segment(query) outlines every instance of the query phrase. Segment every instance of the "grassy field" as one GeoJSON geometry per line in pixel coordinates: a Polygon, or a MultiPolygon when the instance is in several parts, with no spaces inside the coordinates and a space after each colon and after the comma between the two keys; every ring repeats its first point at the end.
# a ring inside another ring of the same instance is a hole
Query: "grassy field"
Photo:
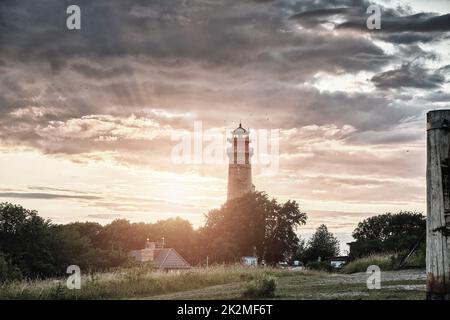
{"type": "MultiPolygon", "coordinates": [[[[369,290],[366,285],[367,273],[343,274],[313,273],[307,272],[295,272],[290,275],[284,275],[277,278],[277,286],[274,299],[282,299],[331,300],[329,299],[338,300],[342,299],[349,300],[376,300],[380,299],[421,300],[425,299],[425,272],[422,270],[405,270],[401,271],[390,271],[382,273],[382,281],[380,290],[369,290]]],[[[213,286],[205,288],[169,294],[145,297],[149,299],[241,299],[246,287],[246,283],[232,283],[223,285],[213,286]]]]}
{"type": "Polygon", "coordinates": [[[333,274],[309,271],[300,271],[266,268],[251,269],[238,266],[220,266],[204,270],[197,270],[185,272],[171,273],[155,272],[145,268],[135,268],[119,270],[115,272],[83,276],[81,290],[67,290],[64,280],[28,281],[16,282],[0,285],[0,299],[248,299],[253,297],[248,295],[249,288],[254,289],[255,285],[262,282],[276,285],[273,295],[257,296],[261,298],[286,299],[425,299],[425,272],[421,270],[387,271],[382,273],[382,290],[368,290],[366,286],[367,275],[363,273],[345,274],[333,274]]]}

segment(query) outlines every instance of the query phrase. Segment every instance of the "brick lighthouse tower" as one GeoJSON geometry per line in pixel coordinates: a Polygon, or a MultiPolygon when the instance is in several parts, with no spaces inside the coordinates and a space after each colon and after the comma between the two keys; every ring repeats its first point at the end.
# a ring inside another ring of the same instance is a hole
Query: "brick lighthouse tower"
{"type": "Polygon", "coordinates": [[[252,192],[254,189],[252,182],[251,161],[250,160],[254,150],[249,145],[250,141],[249,136],[249,131],[244,129],[240,123],[239,127],[232,131],[232,137],[227,140],[231,143],[231,147],[229,147],[227,151],[229,159],[228,180],[228,190],[227,199],[229,200],[240,197],[247,193],[252,192]]]}

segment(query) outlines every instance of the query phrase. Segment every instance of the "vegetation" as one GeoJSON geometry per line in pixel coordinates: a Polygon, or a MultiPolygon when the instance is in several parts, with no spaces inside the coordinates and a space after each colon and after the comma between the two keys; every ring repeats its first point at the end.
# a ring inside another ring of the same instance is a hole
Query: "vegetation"
{"type": "MultiPolygon", "coordinates": [[[[354,259],[370,255],[370,254],[394,252],[410,251],[413,247],[424,235],[426,226],[425,218],[421,213],[413,212],[401,212],[397,214],[388,213],[368,218],[358,224],[352,235],[357,240],[350,245],[350,258],[354,259]]],[[[424,239],[418,249],[424,251],[425,249],[425,241],[424,239]]]]}
{"type": "Polygon", "coordinates": [[[306,268],[310,270],[313,270],[331,272],[336,271],[336,269],[331,266],[330,262],[326,260],[327,261],[311,261],[306,263],[306,268]]]}
{"type": "Polygon", "coordinates": [[[156,272],[142,266],[130,268],[121,268],[109,273],[97,273],[83,276],[81,290],[68,290],[65,285],[65,280],[57,279],[18,281],[0,284],[0,299],[185,299],[240,299],[244,297],[249,299],[258,298],[295,299],[425,299],[425,271],[401,271],[387,272],[387,278],[383,280],[381,290],[368,290],[366,284],[367,276],[359,274],[333,274],[311,271],[292,271],[270,268],[246,268],[239,265],[228,265],[175,273],[166,273],[156,272]]]}
{"type": "Polygon", "coordinates": [[[255,299],[262,298],[272,298],[275,296],[275,292],[277,284],[276,280],[273,276],[269,276],[265,274],[261,275],[247,285],[246,289],[243,294],[243,298],[251,298],[255,299]]]}
{"type": "Polygon", "coordinates": [[[322,224],[322,225],[317,228],[316,231],[306,245],[302,241],[300,244],[296,253],[295,258],[304,262],[307,267],[318,270],[329,270],[328,264],[330,263],[325,261],[331,258],[331,257],[339,255],[339,242],[335,236],[330,232],[326,226],[322,224]]]}
{"type": "Polygon", "coordinates": [[[233,263],[239,261],[243,255],[251,255],[256,251],[260,260],[264,259],[270,264],[289,258],[296,250],[299,242],[294,228],[306,222],[306,214],[301,212],[295,200],[280,204],[274,199],[270,200],[265,193],[256,192],[228,202],[221,208],[208,212],[206,225],[195,231],[189,222],[180,218],[163,220],[155,223],[131,223],[120,218],[105,226],[90,222],[79,222],[62,225],[57,225],[38,216],[36,211],[26,209],[20,206],[7,203],[0,203],[0,282],[19,279],[40,279],[65,275],[67,267],[72,264],[77,265],[85,272],[106,271],[130,264],[129,251],[143,248],[147,238],[158,243],[163,236],[166,246],[176,249],[191,265],[202,265],[209,257],[209,263],[233,263]]]}
{"type": "Polygon", "coordinates": [[[157,242],[164,235],[166,243],[175,249],[192,262],[195,258],[194,250],[195,232],[189,222],[178,218],[161,221],[153,224],[131,223],[125,220],[116,220],[105,226],[96,223],[88,222],[82,223],[78,222],[65,225],[56,225],[38,216],[36,211],[26,209],[20,206],[7,203],[0,203],[0,282],[11,280],[56,277],[65,274],[67,267],[72,264],[76,264],[85,272],[105,271],[120,266],[129,264],[128,250],[141,249],[147,238],[157,242]]]}
{"type": "Polygon", "coordinates": [[[378,266],[382,271],[394,270],[398,266],[395,262],[393,258],[395,254],[389,253],[382,254],[372,254],[368,256],[361,258],[357,259],[346,264],[342,270],[342,272],[346,273],[365,272],[369,266],[374,265],[378,266]]]}
{"type": "Polygon", "coordinates": [[[22,276],[21,272],[18,267],[13,265],[11,261],[7,256],[2,253],[0,253],[0,282],[11,281],[16,280],[22,278],[22,276]]]}
{"type": "MultiPolygon", "coordinates": [[[[425,299],[425,272],[421,270],[403,270],[383,273],[383,279],[380,290],[369,290],[366,283],[367,279],[367,275],[358,273],[349,275],[345,274],[327,273],[313,271],[293,272],[291,271],[281,275],[275,274],[271,276],[276,278],[276,287],[274,299],[334,299],[408,299],[421,300],[425,299]]],[[[163,295],[147,297],[151,299],[241,299],[249,287],[249,283],[243,283],[239,282],[220,285],[163,295]]]]}
{"type": "MultiPolygon", "coordinates": [[[[422,286],[424,281],[397,280],[389,282],[393,288],[404,285],[412,286],[407,295],[391,289],[369,293],[365,288],[365,277],[357,282],[345,283],[345,290],[357,290],[343,293],[343,283],[336,283],[336,279],[349,276],[342,273],[334,274],[332,278],[319,271],[298,271],[270,268],[246,268],[232,263],[244,255],[256,253],[260,259],[264,259],[270,264],[289,259],[302,260],[309,269],[330,271],[327,259],[339,254],[339,243],[325,225],[320,226],[308,242],[299,241],[294,229],[306,222],[306,214],[300,211],[296,202],[292,201],[280,204],[274,199],[270,200],[266,194],[257,192],[229,202],[220,208],[208,213],[206,225],[195,231],[189,222],[179,218],[165,220],[154,223],[131,223],[125,220],[116,220],[105,226],[90,222],[56,225],[38,216],[36,211],[26,209],[20,206],[7,203],[0,204],[0,299],[97,299],[194,297],[214,298],[337,298],[354,296],[372,298],[420,298],[424,293],[414,286],[422,286]],[[155,271],[151,265],[137,265],[128,260],[128,250],[143,248],[146,238],[157,242],[163,235],[167,246],[173,247],[193,264],[200,264],[208,255],[211,264],[223,262],[227,265],[174,273],[163,273],[155,271]],[[71,264],[80,265],[82,272],[82,290],[69,290],[66,286],[66,267],[71,264]]],[[[352,247],[353,256],[362,255],[343,268],[344,273],[365,272],[369,265],[377,265],[384,271],[397,269],[412,246],[419,239],[424,227],[423,215],[403,212],[398,215],[387,214],[367,219],[359,224],[353,235],[356,240],[352,247]]],[[[407,261],[406,267],[423,267],[425,258],[424,243],[407,261]]]]}
{"type": "MultiPolygon", "coordinates": [[[[425,299],[425,272],[419,271],[402,270],[390,272],[387,276],[384,272],[383,277],[380,290],[369,290],[366,283],[367,279],[367,275],[358,273],[349,275],[345,274],[315,273],[296,274],[291,276],[278,278],[276,294],[276,299],[307,299],[324,300],[328,299],[335,300],[362,300],[366,299],[370,300],[403,299],[408,299],[421,300],[425,299]]],[[[221,290],[216,287],[215,290],[221,290]]]]}
{"type": "Polygon", "coordinates": [[[255,294],[269,295],[276,289],[272,280],[276,277],[282,277],[294,274],[294,273],[272,268],[247,268],[239,265],[217,266],[206,269],[167,273],[157,272],[144,265],[130,268],[120,268],[112,272],[91,274],[83,276],[80,290],[68,290],[64,279],[31,280],[11,282],[0,284],[0,299],[113,299],[146,297],[198,289],[231,283],[247,283],[255,280],[257,284],[255,294]]]}
{"type": "Polygon", "coordinates": [[[420,250],[415,252],[411,255],[403,266],[401,264],[406,256],[408,252],[390,253],[386,253],[372,254],[368,256],[361,258],[356,259],[348,263],[342,270],[342,272],[346,273],[365,272],[370,265],[377,265],[383,271],[396,270],[401,267],[406,268],[425,268],[425,252],[422,250],[420,250]]]}
{"type": "MultiPolygon", "coordinates": [[[[102,299],[164,295],[192,290],[201,290],[212,286],[229,285],[234,291],[229,295],[251,298],[269,298],[277,295],[278,285],[283,277],[292,276],[294,271],[268,268],[249,269],[232,265],[245,255],[257,254],[259,259],[274,265],[279,261],[300,260],[311,270],[332,271],[327,259],[339,254],[339,242],[324,224],[319,227],[309,241],[300,241],[296,234],[296,228],[306,223],[307,215],[301,212],[295,200],[280,204],[261,192],[255,192],[229,202],[207,214],[205,225],[196,231],[188,221],[178,218],[149,223],[131,223],[126,220],[116,220],[104,226],[91,222],[57,225],[38,216],[38,212],[8,203],[0,203],[0,299],[102,299]],[[162,274],[153,270],[150,265],[136,265],[128,258],[128,251],[142,248],[147,238],[157,242],[164,236],[166,245],[174,248],[193,265],[202,265],[208,255],[210,264],[227,263],[228,267],[214,267],[207,272],[199,270],[177,273],[162,274]],[[66,277],[66,267],[74,263],[81,267],[83,278],[83,290],[68,290],[62,277],[66,277]],[[233,283],[241,283],[237,288],[233,283]]],[[[395,215],[389,213],[366,219],[358,225],[353,234],[356,240],[351,246],[352,261],[343,268],[344,273],[366,272],[368,265],[377,265],[384,271],[398,269],[413,245],[417,244],[425,229],[424,217],[419,213],[401,212],[395,215]]],[[[408,260],[405,266],[419,268],[425,265],[425,240],[408,260]]],[[[315,275],[309,271],[308,276],[315,275]]]]}
{"type": "MultiPolygon", "coordinates": [[[[404,265],[401,267],[406,268],[425,268],[426,264],[426,252],[425,248],[421,247],[423,249],[421,249],[414,251],[412,255],[406,260],[404,265]]],[[[406,256],[406,252],[403,253],[397,256],[400,258],[401,256],[402,260],[406,256]]]]}
{"type": "Polygon", "coordinates": [[[280,205],[275,199],[270,200],[266,193],[260,192],[255,192],[227,202],[219,209],[212,210],[208,214],[205,226],[200,229],[200,235],[202,250],[209,255],[210,261],[221,263],[237,262],[243,256],[256,254],[260,261],[264,259],[267,264],[273,265],[280,261],[288,260],[298,249],[299,240],[295,231],[296,227],[305,224],[307,218],[306,214],[300,211],[298,204],[293,200],[280,205]]]}

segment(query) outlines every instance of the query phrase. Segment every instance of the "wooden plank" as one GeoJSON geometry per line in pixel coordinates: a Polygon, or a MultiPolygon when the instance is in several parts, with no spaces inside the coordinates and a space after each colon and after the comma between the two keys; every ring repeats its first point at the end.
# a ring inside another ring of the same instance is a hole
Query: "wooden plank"
{"type": "Polygon", "coordinates": [[[449,179],[448,175],[449,171],[450,147],[450,110],[438,110],[427,113],[427,250],[426,254],[427,274],[427,299],[450,299],[450,268],[448,235],[449,230],[448,219],[448,213],[450,213],[450,199],[448,199],[450,190],[449,179]]]}

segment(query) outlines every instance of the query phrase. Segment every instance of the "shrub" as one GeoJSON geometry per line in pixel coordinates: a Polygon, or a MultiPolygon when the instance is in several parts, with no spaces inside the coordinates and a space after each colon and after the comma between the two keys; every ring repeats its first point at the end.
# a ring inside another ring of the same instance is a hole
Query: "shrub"
{"type": "MultiPolygon", "coordinates": [[[[424,268],[426,265],[426,253],[425,248],[420,248],[422,249],[417,250],[411,254],[405,262],[402,268],[424,268]]],[[[406,257],[409,252],[405,251],[403,252],[393,256],[392,258],[397,264],[399,268],[401,264],[406,257]]]]}
{"type": "MultiPolygon", "coordinates": [[[[346,273],[365,272],[368,266],[373,265],[379,266],[381,270],[387,271],[400,269],[401,264],[406,257],[408,253],[406,250],[401,252],[393,253],[378,254],[374,254],[361,258],[354,260],[343,267],[342,272],[346,273]]],[[[408,259],[402,267],[403,268],[421,268],[425,267],[426,263],[426,255],[424,249],[419,249],[414,252],[408,259]]]]}
{"type": "Polygon", "coordinates": [[[381,270],[385,271],[389,270],[393,270],[397,268],[399,264],[398,259],[396,254],[390,253],[385,254],[373,254],[363,258],[357,259],[348,263],[348,264],[343,267],[342,272],[346,273],[365,272],[370,265],[377,265],[381,270]]]}
{"type": "Polygon", "coordinates": [[[422,268],[426,266],[426,251],[424,250],[417,250],[412,254],[406,262],[404,266],[404,267],[415,268],[422,268]]]}
{"type": "Polygon", "coordinates": [[[276,280],[274,277],[267,275],[261,275],[256,279],[250,282],[247,287],[243,294],[244,298],[271,298],[275,296],[275,292],[277,284],[276,280]]]}
{"type": "Polygon", "coordinates": [[[306,268],[312,270],[323,271],[330,272],[334,271],[334,269],[330,264],[328,261],[313,261],[306,264],[306,268]]]}

